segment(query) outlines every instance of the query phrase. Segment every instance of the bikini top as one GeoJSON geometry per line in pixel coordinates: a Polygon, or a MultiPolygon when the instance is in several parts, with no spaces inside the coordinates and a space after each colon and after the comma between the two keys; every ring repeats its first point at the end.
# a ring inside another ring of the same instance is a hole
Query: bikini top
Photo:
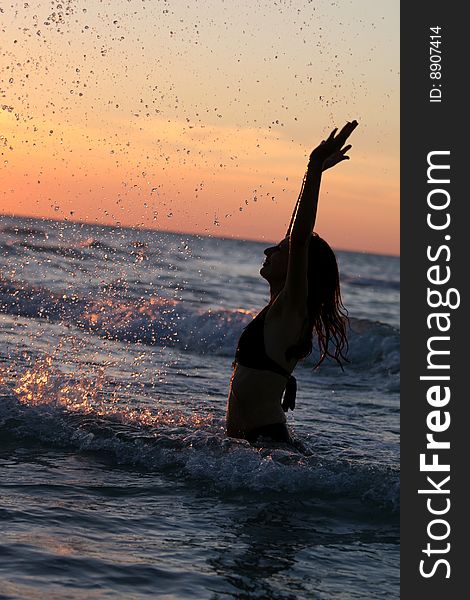
{"type": "Polygon", "coordinates": [[[284,411],[287,412],[290,407],[292,411],[295,407],[295,401],[297,385],[295,377],[268,356],[265,349],[264,336],[264,326],[266,315],[270,307],[269,303],[246,327],[241,334],[236,351],[234,364],[238,363],[243,366],[254,369],[270,371],[284,376],[287,380],[283,400],[281,404],[284,411]]]}

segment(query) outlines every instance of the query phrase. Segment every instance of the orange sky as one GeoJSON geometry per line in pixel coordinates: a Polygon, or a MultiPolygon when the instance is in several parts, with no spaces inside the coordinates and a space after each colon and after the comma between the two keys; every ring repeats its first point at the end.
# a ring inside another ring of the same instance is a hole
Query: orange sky
{"type": "Polygon", "coordinates": [[[291,2],[237,3],[237,7],[223,2],[122,2],[21,2],[4,9],[2,37],[7,40],[1,69],[0,140],[3,161],[1,209],[4,213],[135,226],[272,241],[284,235],[299,190],[309,152],[334,125],[355,118],[361,123],[353,135],[351,160],[325,173],[316,230],[337,248],[395,254],[399,252],[398,61],[398,3],[363,0],[357,12],[357,3],[291,2]]]}

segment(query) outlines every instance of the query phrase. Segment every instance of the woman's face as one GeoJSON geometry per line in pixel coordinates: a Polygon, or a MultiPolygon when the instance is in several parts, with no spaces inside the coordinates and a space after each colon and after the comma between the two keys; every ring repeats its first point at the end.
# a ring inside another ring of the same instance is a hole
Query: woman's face
{"type": "Polygon", "coordinates": [[[264,251],[266,258],[260,270],[260,274],[269,282],[278,281],[284,281],[287,275],[287,271],[289,252],[289,240],[286,236],[278,245],[267,248],[264,251]]]}

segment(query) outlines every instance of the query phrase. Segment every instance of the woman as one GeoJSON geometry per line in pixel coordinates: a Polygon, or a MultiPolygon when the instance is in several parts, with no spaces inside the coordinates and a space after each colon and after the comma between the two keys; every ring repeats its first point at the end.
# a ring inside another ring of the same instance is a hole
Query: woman
{"type": "Polygon", "coordinates": [[[266,259],[260,272],[270,285],[270,302],[243,331],[237,348],[227,407],[226,431],[229,436],[254,442],[260,437],[267,437],[274,441],[292,442],[286,423],[285,411],[295,406],[296,381],[291,374],[299,360],[311,353],[313,336],[316,332],[320,353],[319,363],[328,355],[340,362],[346,342],[346,321],[340,295],[338,270],[335,256],[328,244],[312,232],[315,223],[322,171],[350,158],[346,154],[351,147],[344,144],[358,123],[347,123],[339,133],[335,130],[311,154],[302,189],[286,236],[278,245],[265,250],[266,259]]]}

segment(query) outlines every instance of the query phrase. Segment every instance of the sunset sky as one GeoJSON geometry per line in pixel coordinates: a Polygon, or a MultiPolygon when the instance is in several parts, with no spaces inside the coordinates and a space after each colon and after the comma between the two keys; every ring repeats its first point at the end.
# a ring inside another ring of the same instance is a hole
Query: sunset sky
{"type": "Polygon", "coordinates": [[[346,120],[358,119],[359,125],[352,138],[351,160],[325,173],[316,228],[335,248],[396,254],[399,250],[399,3],[390,0],[312,1],[136,0],[38,1],[5,3],[0,10],[1,47],[0,86],[0,143],[2,162],[0,209],[3,213],[143,227],[269,241],[283,237],[298,194],[309,153],[334,125],[342,126],[346,120]]]}

